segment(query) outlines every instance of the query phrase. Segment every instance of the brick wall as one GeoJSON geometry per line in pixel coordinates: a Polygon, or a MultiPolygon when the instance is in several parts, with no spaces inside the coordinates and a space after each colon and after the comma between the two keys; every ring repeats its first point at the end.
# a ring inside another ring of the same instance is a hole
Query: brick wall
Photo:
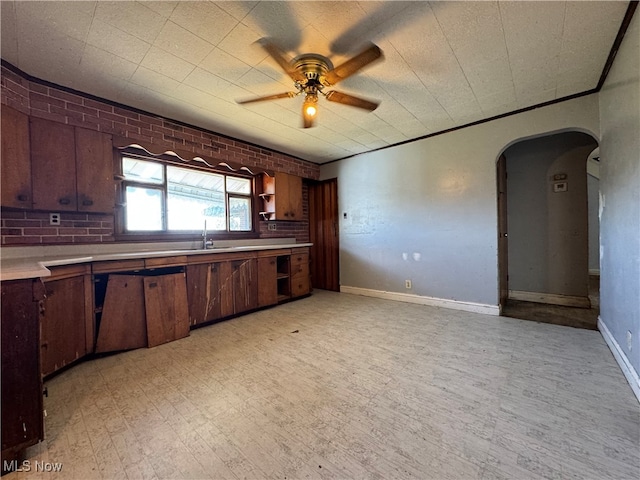
{"type": "MultiPolygon", "coordinates": [[[[319,178],[319,165],[199,128],[179,124],[168,119],[121,106],[115,105],[26,78],[2,65],[0,102],[32,116],[99,131],[130,139],[134,143],[139,142],[152,145],[160,151],[175,150],[203,156],[218,162],[223,161],[293,174],[304,178],[315,179],[319,178]]],[[[114,215],[102,215],[62,213],[63,226],[49,227],[49,212],[19,212],[3,209],[1,239],[2,245],[23,244],[97,243],[114,241],[114,215]]],[[[261,221],[258,230],[261,237],[295,236],[299,241],[309,241],[308,208],[308,195],[303,195],[305,220],[299,223],[277,222],[277,231],[267,231],[267,222],[261,221]]]]}

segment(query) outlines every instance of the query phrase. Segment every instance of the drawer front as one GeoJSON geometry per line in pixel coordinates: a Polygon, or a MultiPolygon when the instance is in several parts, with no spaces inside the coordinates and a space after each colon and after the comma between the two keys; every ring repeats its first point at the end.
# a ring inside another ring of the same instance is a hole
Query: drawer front
{"type": "Polygon", "coordinates": [[[138,259],[134,260],[124,260],[106,261],[93,263],[92,268],[93,273],[105,273],[125,271],[134,271],[144,269],[145,265],[143,259],[138,259]]]}
{"type": "Polygon", "coordinates": [[[274,249],[272,250],[266,250],[258,251],[257,254],[258,258],[267,257],[279,256],[283,256],[290,255],[291,253],[291,249],[274,249]]]}
{"type": "Polygon", "coordinates": [[[51,277],[42,277],[45,282],[78,276],[79,275],[89,274],[91,271],[91,264],[73,264],[71,265],[62,266],[54,267],[50,267],[51,273],[51,277]]]}
{"type": "Polygon", "coordinates": [[[181,255],[179,256],[165,257],[149,258],[145,259],[145,268],[152,268],[174,266],[183,266],[187,264],[187,255],[181,255]]]}
{"type": "Polygon", "coordinates": [[[294,266],[306,264],[307,266],[309,263],[309,254],[307,253],[299,253],[297,254],[292,254],[291,257],[291,263],[292,267],[294,266]]]}
{"type": "Polygon", "coordinates": [[[304,295],[310,293],[310,279],[308,273],[305,275],[301,274],[295,275],[291,278],[291,291],[292,297],[296,297],[304,295]]]}
{"type": "Polygon", "coordinates": [[[298,263],[294,263],[292,260],[291,267],[291,276],[301,275],[308,276],[309,276],[309,265],[308,261],[306,262],[298,263]]]}

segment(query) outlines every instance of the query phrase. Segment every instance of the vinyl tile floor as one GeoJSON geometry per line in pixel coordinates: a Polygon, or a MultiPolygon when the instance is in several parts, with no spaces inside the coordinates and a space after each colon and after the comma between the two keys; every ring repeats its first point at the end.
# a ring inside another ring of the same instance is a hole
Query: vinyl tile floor
{"type": "Polygon", "coordinates": [[[599,332],[317,290],[311,297],[192,331],[188,338],[149,349],[141,349],[84,362],[48,381],[46,440],[26,451],[31,471],[9,473],[4,480],[51,478],[78,479],[264,479],[600,479],[640,479],[640,407],[599,332]],[[60,473],[34,471],[38,466],[52,469],[55,463],[63,466],[60,473]]]}

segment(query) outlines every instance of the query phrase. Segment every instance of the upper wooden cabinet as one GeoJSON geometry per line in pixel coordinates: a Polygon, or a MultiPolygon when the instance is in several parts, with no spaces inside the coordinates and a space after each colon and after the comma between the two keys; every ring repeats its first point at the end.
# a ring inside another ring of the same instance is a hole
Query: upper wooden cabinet
{"type": "Polygon", "coordinates": [[[112,136],[104,133],[75,127],[75,153],[78,211],[87,212],[100,212],[107,213],[113,211],[115,199],[115,187],[113,177],[113,147],[112,136]]]}
{"type": "Polygon", "coordinates": [[[33,205],[34,209],[50,210],[73,211],[77,210],[76,185],[75,138],[73,126],[36,118],[31,118],[31,148],[33,199],[33,205]]]}
{"type": "Polygon", "coordinates": [[[115,197],[113,170],[112,140],[111,135],[37,118],[31,118],[31,171],[33,190],[33,208],[44,210],[78,211],[87,212],[113,212],[115,197]]]}
{"type": "Polygon", "coordinates": [[[303,221],[302,194],[302,178],[300,177],[280,172],[276,172],[274,177],[263,175],[263,192],[260,196],[263,202],[263,210],[261,214],[266,220],[278,220],[299,221],[303,221]]]}
{"type": "Polygon", "coordinates": [[[1,111],[1,202],[2,206],[28,209],[32,208],[31,167],[30,158],[29,125],[29,119],[27,115],[3,105],[1,111]]]}

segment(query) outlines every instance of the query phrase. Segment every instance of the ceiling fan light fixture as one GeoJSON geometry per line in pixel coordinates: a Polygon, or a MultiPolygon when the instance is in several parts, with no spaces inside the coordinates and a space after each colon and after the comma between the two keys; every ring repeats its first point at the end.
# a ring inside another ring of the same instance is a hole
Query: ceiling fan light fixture
{"type": "Polygon", "coordinates": [[[308,128],[313,126],[313,122],[316,117],[318,110],[317,104],[318,98],[316,93],[309,93],[306,94],[302,109],[303,119],[303,124],[304,128],[308,128]]]}
{"type": "Polygon", "coordinates": [[[317,94],[307,94],[304,101],[303,106],[303,113],[304,115],[312,118],[316,116],[317,112],[317,105],[318,99],[317,94]]]}

